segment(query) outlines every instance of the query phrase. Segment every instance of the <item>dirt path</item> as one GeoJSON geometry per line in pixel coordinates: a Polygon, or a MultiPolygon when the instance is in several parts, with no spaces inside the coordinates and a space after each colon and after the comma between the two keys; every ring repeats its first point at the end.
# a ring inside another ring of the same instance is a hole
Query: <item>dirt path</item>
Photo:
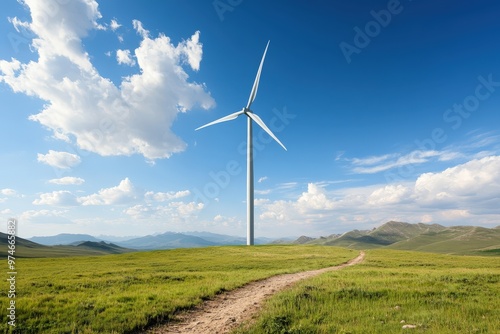
{"type": "Polygon", "coordinates": [[[151,329],[145,333],[153,334],[180,333],[213,334],[220,334],[229,332],[243,322],[248,320],[258,312],[264,300],[281,290],[285,289],[300,280],[308,278],[330,271],[338,270],[353,265],[357,264],[363,261],[365,253],[361,252],[359,256],[343,264],[337,266],[303,272],[275,276],[262,280],[250,283],[240,288],[217,296],[213,299],[205,302],[191,311],[183,313],[179,316],[180,322],[166,325],[151,329]]]}

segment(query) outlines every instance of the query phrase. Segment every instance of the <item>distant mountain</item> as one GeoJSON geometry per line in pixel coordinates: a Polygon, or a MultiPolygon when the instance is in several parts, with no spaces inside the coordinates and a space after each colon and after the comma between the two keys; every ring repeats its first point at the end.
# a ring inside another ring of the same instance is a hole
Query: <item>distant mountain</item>
{"type": "Polygon", "coordinates": [[[246,244],[246,238],[242,237],[232,236],[207,232],[199,232],[196,231],[192,232],[182,232],[182,234],[187,235],[198,237],[215,244],[226,245],[242,245],[246,244]]]}
{"type": "Polygon", "coordinates": [[[33,242],[44,245],[68,245],[77,242],[90,241],[97,242],[104,241],[102,240],[86,234],[60,234],[53,236],[38,236],[27,239],[33,242]]]}
{"type": "Polygon", "coordinates": [[[182,233],[167,232],[159,235],[150,235],[121,242],[117,242],[116,244],[122,247],[145,250],[162,249],[185,248],[202,247],[218,245],[218,243],[212,242],[196,236],[182,234],[182,233]]]}
{"type": "MultiPolygon", "coordinates": [[[[181,233],[167,232],[139,237],[128,237],[102,236],[96,237],[85,234],[60,234],[53,236],[38,236],[30,238],[29,240],[38,244],[47,246],[62,245],[68,245],[75,246],[87,241],[97,243],[106,242],[111,242],[115,245],[129,249],[145,250],[162,249],[199,247],[222,245],[246,245],[246,238],[206,232],[187,232],[181,233]]],[[[275,239],[265,238],[255,238],[255,244],[266,244],[270,243],[275,239]]]]}
{"type": "Polygon", "coordinates": [[[119,254],[134,251],[131,249],[129,249],[121,247],[112,243],[107,243],[103,241],[99,242],[88,241],[84,241],[74,246],[78,248],[102,252],[106,254],[119,254]]]}
{"type": "MultiPolygon", "coordinates": [[[[380,248],[382,247],[394,249],[423,251],[456,254],[489,254],[494,255],[500,253],[500,229],[496,228],[490,229],[481,227],[467,226],[444,227],[438,224],[422,224],[424,223],[413,224],[391,221],[379,227],[369,231],[354,230],[340,235],[332,235],[328,237],[322,237],[306,242],[308,244],[318,244],[360,249],[380,248]]],[[[298,239],[304,240],[304,236],[298,239]]]]}
{"type": "Polygon", "coordinates": [[[313,240],[315,240],[315,238],[313,238],[305,236],[302,236],[297,239],[298,240],[293,241],[294,244],[304,244],[313,240]]]}
{"type": "Polygon", "coordinates": [[[122,236],[104,235],[99,235],[95,237],[99,240],[100,240],[113,243],[118,242],[125,241],[136,238],[138,238],[141,236],[122,236]]]}
{"type": "MultiPolygon", "coordinates": [[[[182,234],[194,236],[199,237],[208,241],[221,245],[246,245],[246,237],[240,237],[213,233],[209,232],[198,232],[182,232],[182,234]]],[[[271,243],[274,239],[262,237],[257,237],[253,239],[255,244],[266,244],[271,243]]]]}

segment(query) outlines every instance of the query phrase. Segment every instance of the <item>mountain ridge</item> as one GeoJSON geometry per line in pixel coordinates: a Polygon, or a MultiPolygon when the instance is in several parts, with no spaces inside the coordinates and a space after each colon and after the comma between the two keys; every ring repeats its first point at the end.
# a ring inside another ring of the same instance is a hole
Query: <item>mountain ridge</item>
{"type": "Polygon", "coordinates": [[[302,244],[314,244],[336,246],[358,249],[381,248],[422,251],[453,254],[483,255],[487,253],[493,255],[500,252],[500,229],[475,226],[453,226],[447,227],[437,224],[429,224],[419,223],[413,224],[402,222],[391,221],[369,231],[365,230],[355,230],[344,233],[340,235],[332,235],[328,237],[322,237],[308,241],[302,244]]]}
{"type": "MultiPolygon", "coordinates": [[[[279,239],[257,238],[255,244],[263,244],[267,243],[282,244],[326,245],[357,249],[382,248],[468,255],[500,255],[500,226],[489,228],[474,226],[453,226],[447,227],[438,224],[412,223],[390,221],[380,226],[369,230],[360,230],[356,229],[340,234],[332,234],[326,237],[313,238],[304,235],[295,239],[283,238],[279,239]]],[[[35,237],[28,239],[16,238],[18,247],[27,250],[27,254],[43,255],[44,254],[54,254],[58,256],[116,254],[121,252],[183,248],[190,248],[229,245],[246,245],[246,238],[207,232],[196,232],[168,232],[140,237],[134,237],[128,240],[112,242],[84,234],[60,234],[55,236],[35,237]],[[38,244],[32,240],[40,240],[47,243],[52,243],[60,246],[38,244]],[[69,243],[61,245],[64,241],[69,243]]],[[[1,243],[7,243],[6,234],[1,234],[1,243]]]]}

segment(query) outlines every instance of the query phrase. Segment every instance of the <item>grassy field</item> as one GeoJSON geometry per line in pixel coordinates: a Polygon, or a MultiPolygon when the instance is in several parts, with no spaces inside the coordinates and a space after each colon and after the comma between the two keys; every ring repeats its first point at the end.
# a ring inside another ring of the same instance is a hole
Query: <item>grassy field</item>
{"type": "MultiPolygon", "coordinates": [[[[16,264],[17,271],[16,326],[17,333],[128,333],[172,318],[175,312],[188,308],[220,292],[233,289],[248,282],[277,274],[294,272],[336,265],[356,256],[359,251],[323,246],[236,246],[232,247],[216,247],[133,253],[92,257],[17,259],[16,264]]],[[[11,328],[7,325],[5,316],[8,303],[6,273],[1,288],[1,308],[3,312],[0,333],[8,333],[11,328]]]]}
{"type": "Polygon", "coordinates": [[[236,334],[251,334],[262,333],[271,334],[394,333],[485,333],[492,334],[500,332],[500,258],[455,256],[378,249],[368,251],[364,263],[339,271],[328,273],[300,283],[293,288],[274,297],[267,304],[253,327],[237,329],[236,334]],[[412,329],[402,329],[405,325],[416,326],[412,329]]]}

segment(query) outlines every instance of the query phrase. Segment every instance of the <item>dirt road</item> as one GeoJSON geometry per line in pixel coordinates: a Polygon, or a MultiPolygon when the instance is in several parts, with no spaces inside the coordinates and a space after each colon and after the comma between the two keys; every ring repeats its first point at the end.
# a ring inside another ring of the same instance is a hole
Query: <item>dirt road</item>
{"type": "Polygon", "coordinates": [[[180,315],[180,321],[173,324],[169,324],[152,329],[146,332],[150,334],[183,333],[196,334],[220,334],[229,332],[243,322],[248,320],[257,313],[265,299],[278,292],[303,279],[308,278],[330,271],[338,270],[353,265],[357,264],[363,261],[365,255],[362,251],[358,257],[338,266],[303,272],[274,276],[263,280],[250,283],[238,289],[219,295],[213,299],[205,302],[193,310],[180,315]]]}

